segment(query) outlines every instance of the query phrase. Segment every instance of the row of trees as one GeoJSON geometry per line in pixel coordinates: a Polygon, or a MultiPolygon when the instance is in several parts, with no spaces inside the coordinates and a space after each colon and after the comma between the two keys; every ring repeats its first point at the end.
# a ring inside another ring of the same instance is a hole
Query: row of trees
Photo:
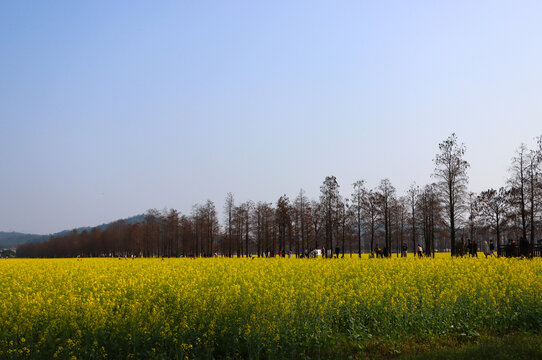
{"type": "Polygon", "coordinates": [[[355,181],[350,197],[341,197],[339,183],[334,176],[327,176],[321,185],[319,198],[310,200],[302,189],[292,201],[284,194],[275,203],[247,201],[236,205],[233,194],[228,193],[225,200],[223,227],[219,223],[215,204],[209,200],[204,205],[195,205],[190,214],[181,214],[174,209],[161,211],[149,210],[143,223],[131,224],[118,222],[103,231],[96,229],[79,233],[75,231],[64,237],[53,238],[46,242],[22,245],[17,250],[18,256],[29,257],[116,256],[187,256],[242,255],[271,256],[290,253],[304,257],[313,249],[325,249],[324,256],[372,252],[380,247],[386,255],[399,254],[404,246],[414,252],[419,243],[428,255],[438,251],[451,251],[452,255],[462,254],[468,239],[479,242],[493,240],[499,245],[510,239],[517,241],[528,239],[533,250],[541,222],[542,180],[542,137],[538,138],[534,150],[521,145],[513,156],[508,183],[499,189],[489,189],[478,194],[468,192],[468,162],[464,159],[465,147],[453,134],[439,145],[439,151],[435,158],[434,182],[421,187],[414,184],[400,197],[389,179],[384,179],[374,188],[368,188],[363,180],[355,181]]]}

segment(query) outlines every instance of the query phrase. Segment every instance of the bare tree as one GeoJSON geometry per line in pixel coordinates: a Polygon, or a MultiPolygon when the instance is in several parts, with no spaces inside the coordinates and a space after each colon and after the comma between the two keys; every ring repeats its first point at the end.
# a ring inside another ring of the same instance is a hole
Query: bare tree
{"type": "Polygon", "coordinates": [[[269,233],[267,224],[269,215],[268,215],[271,211],[270,204],[263,202],[258,202],[255,206],[252,212],[252,226],[254,230],[255,239],[256,243],[256,248],[257,256],[259,257],[263,254],[269,251],[268,244],[267,242],[269,233]]]}
{"type": "Polygon", "coordinates": [[[395,194],[396,190],[392,185],[389,179],[383,179],[378,187],[378,191],[377,192],[379,201],[378,202],[381,220],[384,227],[385,242],[386,246],[385,256],[390,256],[392,251],[391,238],[391,207],[395,198],[395,194]]]}
{"type": "Polygon", "coordinates": [[[287,239],[290,244],[290,251],[291,249],[290,233],[291,229],[291,208],[289,199],[285,194],[279,198],[277,202],[276,213],[276,220],[278,227],[279,249],[284,257],[286,249],[286,245],[287,239]]]}
{"type": "Polygon", "coordinates": [[[315,200],[311,200],[311,204],[309,210],[309,217],[313,231],[314,235],[314,239],[313,243],[315,249],[319,249],[319,242],[318,242],[320,235],[320,231],[322,227],[322,207],[319,202],[315,200]]]}
{"type": "Polygon", "coordinates": [[[234,209],[235,207],[233,193],[229,192],[226,197],[224,208],[225,212],[226,220],[226,240],[228,248],[228,254],[230,257],[232,253],[233,233],[232,234],[233,227],[233,221],[234,209]]]}
{"type": "Polygon", "coordinates": [[[364,180],[357,180],[353,185],[353,192],[351,196],[351,210],[353,214],[354,218],[354,223],[356,227],[357,232],[358,248],[358,255],[361,259],[362,245],[362,225],[363,221],[362,214],[364,200],[367,191],[365,187],[365,183],[364,180]]]}
{"type": "Polygon", "coordinates": [[[460,219],[464,209],[464,202],[466,194],[468,182],[468,178],[467,171],[470,165],[467,161],[463,159],[466,149],[465,144],[459,144],[455,132],[443,142],[439,144],[440,153],[437,154],[434,160],[435,166],[434,176],[439,180],[439,188],[445,199],[444,201],[445,205],[450,233],[451,249],[452,256],[456,256],[456,222],[460,219]]]}
{"type": "Polygon", "coordinates": [[[302,253],[304,250],[308,250],[308,230],[309,226],[308,215],[309,200],[305,195],[305,191],[302,189],[300,189],[299,193],[294,202],[294,206],[296,217],[296,224],[297,232],[296,236],[297,242],[297,255],[299,256],[300,248],[302,253]],[[298,244],[301,242],[301,245],[298,244]]]}
{"type": "Polygon", "coordinates": [[[194,237],[194,225],[191,218],[183,214],[180,218],[180,231],[181,247],[183,256],[195,256],[195,249],[193,249],[194,237]]]}
{"type": "Polygon", "coordinates": [[[160,255],[159,251],[160,229],[161,216],[160,212],[156,209],[150,209],[145,216],[145,231],[144,229],[145,245],[144,256],[151,257],[160,255]]]}
{"type": "Polygon", "coordinates": [[[378,201],[378,197],[377,193],[373,190],[368,190],[365,195],[363,202],[363,212],[364,224],[365,228],[369,230],[370,236],[370,251],[371,257],[374,256],[374,247],[376,227],[376,223],[378,219],[378,214],[379,214],[377,205],[378,201]]]}
{"type": "Polygon", "coordinates": [[[324,255],[327,257],[327,250],[330,249],[333,254],[334,234],[338,233],[335,231],[337,227],[337,214],[340,200],[339,185],[335,177],[336,176],[327,176],[324,181],[322,186],[320,188],[321,192],[320,197],[320,202],[322,206],[325,227],[324,227],[326,242],[326,251],[324,255]]]}
{"type": "Polygon", "coordinates": [[[528,151],[526,145],[522,143],[516,151],[516,155],[512,159],[512,165],[510,169],[511,175],[508,181],[509,184],[512,189],[512,195],[514,195],[514,202],[517,206],[521,220],[521,239],[527,239],[527,222],[526,200],[525,200],[527,189],[527,165],[528,151]]]}
{"type": "Polygon", "coordinates": [[[439,197],[436,184],[430,184],[425,186],[420,195],[418,203],[419,209],[418,213],[421,217],[422,231],[425,243],[424,245],[426,256],[432,255],[434,258],[435,246],[435,237],[440,220],[441,209],[439,197]]]}
{"type": "MultiPolygon", "coordinates": [[[[347,234],[348,218],[350,211],[349,198],[344,201],[341,199],[338,205],[337,218],[337,222],[338,224],[337,229],[340,233],[341,243],[341,249],[342,257],[344,258],[346,243],[345,245],[347,234]]],[[[339,234],[337,234],[336,238],[339,239],[339,234]]],[[[338,251],[336,255],[338,258],[338,251]]]]}
{"type": "Polygon", "coordinates": [[[254,204],[252,201],[248,201],[241,204],[240,208],[243,224],[244,225],[242,231],[244,232],[245,248],[245,256],[249,258],[249,247],[250,233],[251,229],[250,226],[251,222],[250,220],[252,211],[254,210],[254,204]]]}
{"type": "Polygon", "coordinates": [[[179,226],[179,213],[175,209],[171,209],[167,214],[166,219],[166,242],[165,251],[164,255],[168,257],[177,256],[178,250],[179,226]]]}
{"type": "Polygon", "coordinates": [[[490,189],[481,193],[478,197],[478,201],[480,204],[480,213],[483,220],[491,227],[495,230],[496,240],[497,246],[501,244],[501,233],[503,220],[505,219],[506,213],[509,207],[509,202],[507,199],[511,193],[502,187],[498,190],[490,189]]]}
{"type": "Polygon", "coordinates": [[[243,254],[243,236],[245,228],[245,209],[243,203],[241,205],[234,207],[233,214],[233,228],[232,232],[234,237],[236,241],[235,240],[236,251],[237,257],[241,257],[243,254]]]}
{"type": "Polygon", "coordinates": [[[408,190],[407,195],[408,204],[410,208],[411,230],[412,250],[415,255],[416,253],[417,234],[416,227],[416,211],[417,203],[420,191],[418,186],[414,182],[408,190]]]}
{"type": "Polygon", "coordinates": [[[408,214],[407,205],[407,197],[399,197],[394,204],[394,217],[396,220],[397,247],[397,257],[401,251],[401,255],[404,244],[405,246],[404,232],[405,226],[407,219],[408,214]]]}
{"type": "Polygon", "coordinates": [[[472,242],[477,242],[476,235],[477,230],[479,223],[478,219],[480,215],[480,204],[477,195],[471,192],[467,196],[467,202],[466,200],[468,212],[467,224],[469,229],[469,237],[472,242]]]}
{"type": "Polygon", "coordinates": [[[199,208],[200,216],[202,221],[203,231],[203,239],[205,246],[205,252],[207,256],[212,256],[215,250],[214,245],[216,236],[219,232],[220,229],[216,213],[216,209],[214,204],[211,200],[207,200],[205,204],[199,208]]]}
{"type": "Polygon", "coordinates": [[[529,207],[528,212],[530,229],[529,233],[530,237],[530,256],[534,257],[534,249],[536,234],[536,214],[540,205],[539,200],[539,194],[540,196],[542,182],[540,178],[542,174],[541,168],[542,160],[542,136],[538,138],[539,148],[530,151],[528,155],[526,172],[527,178],[527,185],[529,200],[529,207]]]}

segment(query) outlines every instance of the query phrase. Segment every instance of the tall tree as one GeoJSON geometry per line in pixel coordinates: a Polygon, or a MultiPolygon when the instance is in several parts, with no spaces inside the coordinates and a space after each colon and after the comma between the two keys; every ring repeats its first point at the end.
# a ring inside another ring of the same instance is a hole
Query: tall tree
{"type": "Polygon", "coordinates": [[[311,200],[311,204],[309,210],[309,217],[314,234],[314,239],[313,243],[315,249],[319,249],[319,241],[320,233],[322,226],[322,207],[319,202],[315,200],[311,200]]]}
{"type": "Polygon", "coordinates": [[[405,244],[405,239],[404,232],[408,214],[407,205],[407,197],[399,197],[396,201],[394,205],[394,210],[395,214],[396,224],[397,232],[396,230],[397,238],[397,257],[401,251],[402,254],[402,249],[405,244]]]}
{"type": "Polygon", "coordinates": [[[522,143],[516,151],[516,155],[512,159],[512,165],[510,169],[511,175],[508,181],[509,184],[512,189],[512,193],[514,195],[514,202],[518,209],[521,220],[521,235],[522,239],[527,239],[527,223],[526,196],[528,180],[527,175],[528,151],[526,145],[522,143]]]}
{"type": "Polygon", "coordinates": [[[230,192],[228,192],[225,202],[224,208],[226,219],[226,240],[228,248],[228,255],[230,256],[232,255],[233,235],[233,221],[234,209],[235,207],[233,194],[230,192]]]}
{"type": "Polygon", "coordinates": [[[423,237],[425,242],[424,246],[426,255],[434,255],[435,247],[435,237],[440,218],[441,210],[439,196],[436,184],[428,184],[423,189],[420,195],[418,203],[419,207],[419,211],[418,212],[421,217],[420,224],[421,222],[423,237]]]}
{"type": "Polygon", "coordinates": [[[286,245],[287,239],[290,244],[290,251],[291,249],[291,242],[289,237],[291,228],[291,211],[290,200],[286,195],[282,195],[277,201],[276,212],[276,219],[278,228],[279,246],[279,251],[281,251],[284,257],[286,249],[286,245]]]}
{"type": "Polygon", "coordinates": [[[509,206],[509,203],[507,199],[510,196],[508,191],[505,188],[501,187],[498,191],[494,189],[490,189],[486,191],[481,192],[478,197],[478,201],[480,205],[480,213],[482,218],[490,227],[494,229],[496,238],[496,244],[497,246],[501,244],[501,236],[502,224],[509,206]]]}
{"type": "Polygon", "coordinates": [[[264,228],[265,210],[266,203],[260,201],[256,204],[252,213],[252,221],[255,235],[256,249],[257,256],[260,257],[263,251],[264,228]]]}
{"type": "Polygon", "coordinates": [[[365,183],[364,180],[357,180],[353,185],[353,192],[351,196],[351,210],[353,214],[354,218],[354,223],[357,231],[358,249],[358,255],[361,259],[362,245],[362,226],[363,220],[362,215],[364,200],[367,191],[365,187],[365,183]]]}
{"type": "Polygon", "coordinates": [[[254,204],[252,201],[248,201],[241,204],[240,209],[241,207],[241,212],[243,219],[243,223],[244,227],[242,230],[244,234],[245,246],[245,256],[249,258],[249,246],[250,234],[251,230],[250,226],[251,220],[250,222],[251,215],[254,209],[254,204]]]}
{"type": "Polygon", "coordinates": [[[161,216],[160,212],[156,209],[149,209],[145,216],[145,228],[144,232],[146,241],[145,240],[145,245],[144,256],[150,257],[155,256],[160,256],[159,250],[160,228],[161,216]]]}
{"type": "MultiPolygon", "coordinates": [[[[345,202],[341,200],[339,204],[338,203],[337,220],[338,224],[337,229],[340,233],[341,245],[341,249],[342,257],[344,258],[346,243],[345,245],[347,235],[348,219],[350,212],[350,208],[349,199],[345,199],[345,202]]],[[[338,232],[336,238],[339,239],[339,234],[338,232]]],[[[338,257],[338,253],[335,255],[338,257]]]]}
{"type": "Polygon", "coordinates": [[[334,234],[336,234],[337,220],[337,214],[340,200],[339,185],[335,176],[327,176],[320,188],[320,202],[322,206],[325,227],[324,225],[326,244],[326,251],[324,255],[326,256],[329,249],[333,255],[334,234]]]}
{"type": "Polygon", "coordinates": [[[390,256],[392,251],[391,244],[391,209],[395,196],[396,191],[389,179],[383,179],[379,185],[377,193],[379,197],[379,201],[378,201],[381,219],[384,230],[386,249],[385,256],[390,256]]]}
{"type": "Polygon", "coordinates": [[[305,195],[305,191],[302,189],[300,189],[299,193],[294,202],[294,207],[296,215],[296,226],[298,230],[296,238],[298,243],[301,242],[300,247],[298,244],[297,248],[298,256],[299,254],[300,248],[302,253],[306,250],[308,250],[308,230],[309,226],[308,215],[309,200],[305,195]]]}
{"type": "Polygon", "coordinates": [[[183,256],[195,256],[195,249],[193,248],[194,240],[194,225],[192,220],[189,216],[183,215],[180,218],[180,229],[181,247],[183,256]]]}
{"type": "Polygon", "coordinates": [[[478,219],[480,211],[480,205],[477,197],[474,193],[470,192],[467,197],[468,221],[467,222],[469,229],[469,237],[472,242],[477,242],[476,236],[476,232],[478,223],[478,219]]]}
{"type": "Polygon", "coordinates": [[[201,216],[203,221],[205,249],[206,256],[212,256],[214,252],[215,248],[215,239],[220,230],[215,206],[212,200],[207,200],[205,204],[200,207],[201,216]]]}
{"type": "Polygon", "coordinates": [[[530,239],[530,257],[534,256],[534,247],[536,235],[536,218],[535,216],[539,207],[539,197],[541,190],[541,179],[540,178],[542,173],[541,169],[542,157],[542,136],[538,139],[539,149],[531,150],[528,155],[527,170],[527,175],[529,203],[529,223],[530,227],[529,231],[530,239]]]}
{"type": "Polygon", "coordinates": [[[245,226],[244,227],[245,219],[245,211],[244,206],[242,203],[241,205],[234,207],[233,216],[233,237],[236,241],[235,240],[236,251],[237,257],[241,257],[243,254],[243,237],[245,226]]]}
{"type": "Polygon", "coordinates": [[[468,180],[467,171],[470,165],[464,158],[466,148],[464,144],[459,144],[455,132],[443,142],[439,144],[439,152],[434,159],[435,167],[434,176],[439,180],[438,185],[445,198],[445,205],[450,233],[451,249],[452,256],[457,255],[456,246],[456,222],[460,219],[464,209],[464,203],[467,190],[468,180]]]}
{"type": "Polygon", "coordinates": [[[179,228],[179,213],[174,209],[170,209],[166,216],[166,238],[165,255],[166,257],[177,256],[178,250],[179,228]]]}
{"type": "Polygon", "coordinates": [[[416,211],[417,203],[420,191],[418,186],[414,182],[410,187],[407,193],[407,197],[408,203],[410,209],[411,229],[411,234],[412,248],[413,254],[416,254],[416,245],[417,241],[416,232],[417,234],[416,227],[416,211]]]}
{"type": "Polygon", "coordinates": [[[369,230],[370,236],[370,252],[372,258],[374,255],[374,244],[375,240],[376,224],[378,217],[379,213],[378,208],[378,194],[374,190],[370,190],[365,193],[363,204],[363,212],[364,224],[365,228],[369,230]]]}

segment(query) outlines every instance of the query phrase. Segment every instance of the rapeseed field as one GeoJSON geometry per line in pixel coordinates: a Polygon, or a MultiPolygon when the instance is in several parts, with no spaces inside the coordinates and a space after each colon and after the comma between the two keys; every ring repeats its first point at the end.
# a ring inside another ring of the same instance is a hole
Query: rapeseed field
{"type": "Polygon", "coordinates": [[[168,259],[13,259],[0,261],[0,358],[118,359],[123,358],[272,358],[335,357],[328,352],[342,342],[362,343],[371,339],[397,339],[415,336],[428,341],[447,336],[475,337],[479,333],[503,334],[520,331],[539,331],[542,327],[542,259],[468,258],[450,259],[449,255],[434,258],[403,258],[373,259],[350,257],[335,259],[256,258],[168,259]]]}

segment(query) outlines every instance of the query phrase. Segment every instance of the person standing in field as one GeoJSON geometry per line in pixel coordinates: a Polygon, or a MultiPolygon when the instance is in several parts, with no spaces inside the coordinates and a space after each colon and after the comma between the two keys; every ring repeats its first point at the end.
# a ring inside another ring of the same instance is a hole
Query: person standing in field
{"type": "Polygon", "coordinates": [[[478,244],[475,240],[472,244],[472,256],[474,257],[478,257],[478,253],[477,255],[478,249],[478,244]]]}
{"type": "Polygon", "coordinates": [[[496,256],[494,250],[495,250],[495,246],[493,240],[490,240],[489,249],[490,249],[490,253],[492,256],[496,256]]]}
{"type": "Polygon", "coordinates": [[[529,252],[529,241],[522,237],[520,239],[520,255],[526,257],[528,256],[529,252]]]}
{"type": "Polygon", "coordinates": [[[489,253],[489,246],[486,240],[484,240],[482,244],[482,250],[486,258],[488,257],[489,253]]]}
{"type": "Polygon", "coordinates": [[[423,255],[423,249],[421,245],[422,244],[418,244],[417,251],[418,253],[418,257],[422,257],[423,255]]]}
{"type": "Polygon", "coordinates": [[[402,251],[401,256],[403,257],[407,257],[407,250],[408,248],[406,244],[403,244],[402,247],[402,251]]]}

